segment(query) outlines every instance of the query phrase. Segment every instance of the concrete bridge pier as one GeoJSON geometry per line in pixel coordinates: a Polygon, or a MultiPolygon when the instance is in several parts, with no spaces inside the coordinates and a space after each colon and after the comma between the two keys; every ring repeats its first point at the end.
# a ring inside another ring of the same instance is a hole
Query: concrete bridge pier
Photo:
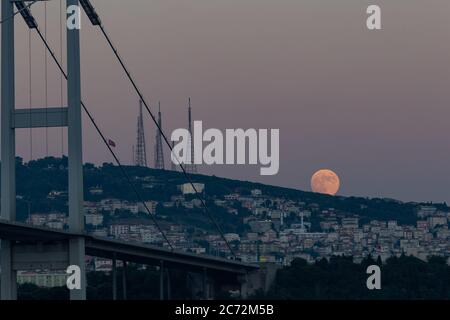
{"type": "MultiPolygon", "coordinates": [[[[14,34],[14,19],[9,19],[14,13],[14,3],[9,0],[1,0],[1,18],[3,22],[1,26],[1,218],[8,221],[15,221],[16,217],[15,168],[15,131],[12,125],[12,118],[15,108],[15,57],[14,34]]],[[[3,239],[1,242],[1,252],[0,256],[1,268],[1,284],[0,297],[4,300],[17,300],[17,272],[13,270],[12,263],[13,265],[12,257],[13,241],[3,239]]]]}

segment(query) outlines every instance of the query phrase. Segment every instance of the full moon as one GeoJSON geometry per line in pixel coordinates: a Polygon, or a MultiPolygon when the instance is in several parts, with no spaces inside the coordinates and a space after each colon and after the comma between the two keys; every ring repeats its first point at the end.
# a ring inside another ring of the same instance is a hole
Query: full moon
{"type": "Polygon", "coordinates": [[[340,186],[340,180],[337,174],[329,169],[323,169],[318,171],[312,176],[311,181],[311,188],[313,192],[331,195],[335,195],[338,191],[340,186]]]}

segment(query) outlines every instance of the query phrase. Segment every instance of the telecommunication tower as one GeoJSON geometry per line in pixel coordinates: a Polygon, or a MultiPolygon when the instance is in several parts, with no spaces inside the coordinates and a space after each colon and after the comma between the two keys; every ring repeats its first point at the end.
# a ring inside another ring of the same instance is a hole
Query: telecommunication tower
{"type": "MultiPolygon", "coordinates": [[[[163,170],[165,169],[164,160],[163,148],[161,131],[157,128],[156,131],[155,152],[155,169],[159,169],[163,170]]],[[[158,124],[161,129],[162,129],[162,122],[161,109],[161,105],[159,102],[158,120],[158,124]]]]}
{"type": "Polygon", "coordinates": [[[146,167],[147,165],[146,145],[145,140],[144,126],[143,119],[143,108],[142,101],[140,101],[139,109],[139,113],[137,121],[137,141],[135,149],[135,156],[134,158],[136,167],[137,166],[146,167]]]}
{"type": "Polygon", "coordinates": [[[193,137],[192,120],[192,115],[191,98],[189,98],[188,103],[188,120],[189,140],[189,147],[190,145],[189,151],[188,158],[190,161],[188,165],[186,165],[186,171],[189,173],[197,173],[197,168],[194,161],[195,160],[194,153],[193,137]]]}

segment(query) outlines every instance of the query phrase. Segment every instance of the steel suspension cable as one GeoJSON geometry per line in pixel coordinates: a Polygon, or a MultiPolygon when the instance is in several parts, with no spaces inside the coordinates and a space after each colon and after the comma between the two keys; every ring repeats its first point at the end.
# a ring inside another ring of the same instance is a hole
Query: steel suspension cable
{"type": "MultiPolygon", "coordinates": [[[[48,125],[47,127],[48,121],[48,57],[46,49],[44,45],[44,74],[45,82],[44,80],[45,86],[45,117],[46,121],[45,134],[45,139],[46,155],[48,158],[49,154],[48,133],[48,125]]],[[[47,2],[44,2],[44,31],[46,41],[47,39],[47,34],[48,30],[47,25],[47,2]]]]}
{"type": "Polygon", "coordinates": [[[29,85],[29,120],[30,126],[29,130],[30,154],[30,161],[32,160],[33,156],[33,132],[31,124],[32,122],[31,116],[32,110],[32,40],[31,36],[32,34],[30,29],[29,28],[28,37],[28,53],[29,81],[28,85],[29,85]]]}
{"type": "MultiPolygon", "coordinates": [[[[63,63],[63,4],[63,0],[60,0],[60,5],[59,9],[60,13],[59,12],[60,17],[59,22],[60,26],[59,41],[60,46],[59,50],[60,56],[60,62],[63,63]]],[[[64,100],[63,95],[63,76],[61,72],[60,75],[60,107],[63,107],[64,100]]],[[[64,127],[61,127],[61,157],[63,157],[64,153],[64,127]]],[[[63,120],[63,116],[61,113],[61,120],[63,120]]]]}
{"type": "MultiPolygon", "coordinates": [[[[147,205],[141,196],[121,162],[113,150],[90,112],[87,108],[83,101],[80,102],[83,108],[94,127],[116,162],[120,169],[122,174],[132,189],[136,196],[139,202],[142,203],[145,209],[153,221],[156,227],[163,237],[168,244],[172,251],[174,248],[168,239],[166,235],[159,224],[156,219],[150,211],[147,205]]],[[[44,43],[49,53],[66,80],[68,79],[67,74],[58,60],[56,56],[51,49],[48,43],[41,32],[39,28],[35,28],[39,36],[44,43]]]]}
{"type": "MultiPolygon", "coordinates": [[[[128,78],[139,97],[142,101],[146,109],[151,117],[162,137],[172,153],[173,155],[173,149],[167,137],[153,114],[150,109],[144,97],[131,74],[125,65],[124,61],[120,56],[118,52],[111,39],[107,33],[102,23],[101,22],[99,26],[102,33],[116,57],[118,61],[128,78]]],[[[175,155],[179,166],[181,169],[183,174],[193,189],[197,198],[201,203],[206,213],[209,217],[218,231],[221,237],[227,246],[232,255],[237,258],[235,253],[230,244],[225,237],[224,233],[220,226],[215,219],[207,206],[205,201],[198,191],[193,181],[187,172],[185,168],[175,155]]]]}
{"type": "Polygon", "coordinates": [[[30,3],[23,8],[15,12],[14,13],[14,14],[7,18],[4,18],[6,19],[0,21],[0,24],[2,24],[7,21],[14,18],[15,16],[23,11],[27,10],[28,9],[34,4],[40,0],[36,0],[31,3],[30,3]]]}

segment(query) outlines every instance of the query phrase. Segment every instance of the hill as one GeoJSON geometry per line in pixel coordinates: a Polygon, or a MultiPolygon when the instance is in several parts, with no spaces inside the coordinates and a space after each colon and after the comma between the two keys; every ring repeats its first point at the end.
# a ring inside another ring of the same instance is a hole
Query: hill
{"type": "MultiPolygon", "coordinates": [[[[344,212],[350,216],[358,216],[361,221],[378,220],[397,220],[399,224],[415,224],[417,219],[416,214],[419,203],[405,203],[391,199],[331,196],[298,190],[250,182],[197,174],[192,176],[192,181],[205,184],[204,196],[208,204],[213,210],[218,219],[227,225],[232,232],[240,228],[237,224],[239,220],[232,217],[219,207],[215,206],[213,200],[220,198],[228,194],[238,193],[242,196],[250,195],[252,189],[260,189],[265,196],[273,199],[280,198],[304,204],[305,208],[313,208],[315,213],[323,209],[332,208],[337,211],[344,212]]],[[[67,158],[57,158],[50,157],[25,163],[17,157],[17,174],[18,218],[24,220],[27,216],[30,204],[33,212],[49,212],[54,211],[67,212],[67,199],[62,196],[56,198],[48,197],[52,192],[57,191],[59,195],[63,195],[67,190],[68,175],[67,168],[67,158]]],[[[89,163],[84,165],[84,192],[86,201],[98,201],[102,199],[111,198],[130,201],[137,201],[136,196],[124,178],[119,167],[105,162],[101,167],[89,163]],[[95,195],[88,191],[98,186],[102,187],[102,195],[95,195]]],[[[145,200],[152,200],[160,202],[169,201],[172,196],[181,194],[177,186],[187,182],[182,173],[178,172],[139,167],[129,166],[124,168],[133,179],[134,185],[145,200]]],[[[187,223],[195,225],[201,224],[206,221],[201,208],[197,208],[192,211],[188,218],[181,210],[169,210],[176,217],[185,217],[187,223]]],[[[448,211],[447,204],[432,204],[441,210],[448,211]]],[[[243,208],[238,208],[241,217],[250,214],[243,208]]],[[[314,213],[312,218],[314,226],[314,217],[314,213]]]]}

